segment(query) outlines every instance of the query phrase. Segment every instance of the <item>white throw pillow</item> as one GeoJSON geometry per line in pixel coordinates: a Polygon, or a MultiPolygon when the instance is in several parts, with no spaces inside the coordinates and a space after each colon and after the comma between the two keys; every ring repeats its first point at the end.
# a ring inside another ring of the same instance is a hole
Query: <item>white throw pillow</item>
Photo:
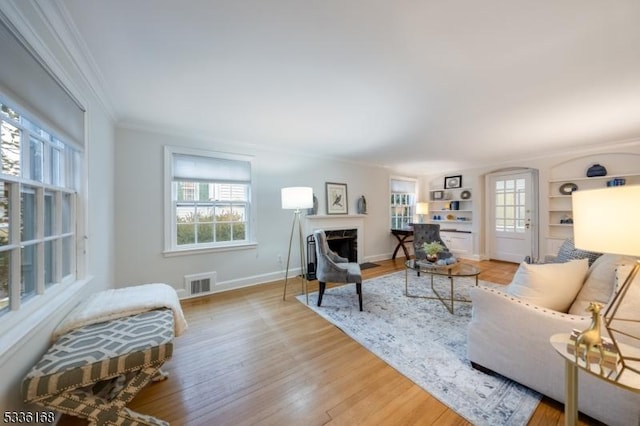
{"type": "Polygon", "coordinates": [[[511,283],[505,290],[508,294],[536,305],[557,311],[566,313],[580,290],[588,272],[588,260],[585,258],[564,263],[534,264],[521,263],[511,283]]]}
{"type": "Polygon", "coordinates": [[[584,284],[575,299],[575,300],[567,313],[584,316],[589,315],[586,310],[590,302],[598,302],[606,306],[611,299],[616,279],[616,271],[621,268],[625,268],[625,265],[629,265],[626,269],[626,277],[630,271],[635,261],[632,257],[610,254],[604,254],[594,261],[585,280],[584,284]]]}

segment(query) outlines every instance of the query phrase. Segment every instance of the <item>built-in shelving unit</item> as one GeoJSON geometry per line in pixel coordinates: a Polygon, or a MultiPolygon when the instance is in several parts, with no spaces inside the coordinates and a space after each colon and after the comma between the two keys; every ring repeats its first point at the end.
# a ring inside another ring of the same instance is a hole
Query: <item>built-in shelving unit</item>
{"type": "MultiPolygon", "coordinates": [[[[562,194],[561,187],[572,184],[577,187],[576,191],[581,191],[612,186],[614,178],[623,180],[625,185],[640,185],[640,156],[631,154],[615,154],[601,154],[597,156],[589,156],[576,159],[561,164],[551,169],[548,181],[548,242],[547,249],[548,253],[555,253],[560,244],[567,238],[573,237],[573,221],[572,194],[562,194]],[[586,177],[586,170],[595,163],[605,165],[607,172],[606,176],[586,177]]],[[[615,220],[616,214],[624,212],[612,212],[612,220],[615,220]]]]}
{"type": "Polygon", "coordinates": [[[429,214],[425,218],[426,222],[440,224],[440,235],[444,242],[454,255],[461,257],[472,257],[473,253],[473,235],[472,231],[473,215],[473,192],[471,188],[460,188],[436,189],[429,190],[429,214]]]}

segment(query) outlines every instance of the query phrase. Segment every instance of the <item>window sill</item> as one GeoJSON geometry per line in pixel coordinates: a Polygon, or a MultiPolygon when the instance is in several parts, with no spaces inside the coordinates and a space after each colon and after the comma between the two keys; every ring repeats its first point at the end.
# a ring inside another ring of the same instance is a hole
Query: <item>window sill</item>
{"type": "Polygon", "coordinates": [[[211,247],[180,249],[165,250],[163,253],[163,257],[171,257],[191,255],[198,254],[203,254],[219,252],[233,251],[255,249],[259,244],[255,242],[250,242],[252,243],[247,243],[227,246],[211,247]]]}
{"type": "Polygon", "coordinates": [[[60,287],[35,298],[19,310],[10,312],[2,316],[2,325],[0,329],[0,367],[17,352],[22,349],[25,344],[29,342],[45,323],[51,321],[51,316],[65,309],[73,309],[70,303],[79,301],[74,297],[81,293],[83,288],[91,282],[92,276],[60,287]]]}

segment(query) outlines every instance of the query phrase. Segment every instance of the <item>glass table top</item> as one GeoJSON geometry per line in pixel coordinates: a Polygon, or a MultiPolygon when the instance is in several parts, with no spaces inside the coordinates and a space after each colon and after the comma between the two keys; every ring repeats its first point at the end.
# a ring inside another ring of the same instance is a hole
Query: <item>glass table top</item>
{"type": "Polygon", "coordinates": [[[424,260],[418,260],[410,259],[404,264],[407,268],[422,272],[436,275],[455,276],[476,276],[481,272],[480,269],[470,264],[458,262],[451,265],[440,265],[424,260]]]}

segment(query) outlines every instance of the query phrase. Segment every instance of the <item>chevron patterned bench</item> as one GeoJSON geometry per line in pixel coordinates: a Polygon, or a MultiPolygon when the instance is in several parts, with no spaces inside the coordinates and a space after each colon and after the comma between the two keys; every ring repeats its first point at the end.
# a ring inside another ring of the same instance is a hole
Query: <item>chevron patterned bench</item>
{"type": "Polygon", "coordinates": [[[173,352],[174,318],[171,309],[158,309],[91,325],[76,329],[60,337],[25,377],[22,384],[22,393],[25,400],[64,413],[88,419],[91,425],[115,424],[120,425],[168,425],[168,423],[153,417],[142,415],[125,407],[149,381],[166,378],[159,370],[165,361],[171,358],[173,352]]]}

